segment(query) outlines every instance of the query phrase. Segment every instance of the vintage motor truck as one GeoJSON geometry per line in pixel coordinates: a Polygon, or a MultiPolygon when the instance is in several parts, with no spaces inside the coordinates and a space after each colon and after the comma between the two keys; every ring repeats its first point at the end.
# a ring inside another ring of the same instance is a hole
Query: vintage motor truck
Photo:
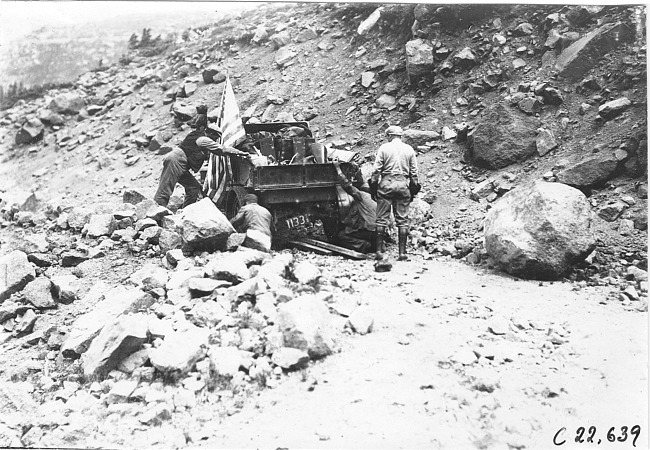
{"type": "Polygon", "coordinates": [[[334,150],[329,156],[325,146],[316,142],[307,122],[275,122],[271,123],[245,123],[244,127],[249,144],[253,146],[256,154],[249,159],[229,155],[233,178],[227,182],[224,192],[217,201],[217,206],[224,211],[228,218],[234,217],[243,203],[243,197],[248,193],[257,194],[260,204],[266,207],[273,215],[278,235],[289,230],[312,227],[319,219],[322,223],[324,231],[328,237],[334,237],[338,232],[340,222],[339,218],[349,206],[351,199],[341,186],[332,158],[338,158],[343,173],[350,178],[354,169],[352,162],[357,162],[360,155],[354,151],[334,150]],[[302,128],[301,136],[286,137],[285,130],[302,128]]]}

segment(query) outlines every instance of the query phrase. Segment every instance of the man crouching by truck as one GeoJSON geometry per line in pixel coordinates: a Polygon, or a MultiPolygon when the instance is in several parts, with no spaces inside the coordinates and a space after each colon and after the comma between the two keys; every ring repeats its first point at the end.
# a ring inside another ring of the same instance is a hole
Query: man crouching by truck
{"type": "Polygon", "coordinates": [[[267,252],[271,250],[273,219],[271,213],[265,208],[258,204],[258,197],[253,194],[246,194],[243,199],[244,206],[242,206],[236,216],[229,221],[234,228],[246,234],[246,238],[243,244],[244,246],[267,252]]]}
{"type": "Polygon", "coordinates": [[[376,229],[375,220],[377,204],[371,198],[369,193],[363,190],[370,190],[363,182],[359,168],[352,177],[354,181],[350,181],[341,170],[339,160],[333,160],[342,188],[353,198],[347,214],[341,220],[344,229],[338,235],[334,243],[343,247],[363,253],[374,253],[376,250],[376,229]]]}
{"type": "Polygon", "coordinates": [[[217,143],[221,137],[222,133],[216,126],[208,125],[207,114],[207,106],[202,105],[197,107],[197,114],[192,120],[190,124],[193,129],[184,139],[179,146],[166,155],[163,161],[163,167],[157,191],[153,199],[160,205],[167,207],[170,198],[177,183],[181,184],[185,190],[185,198],[182,208],[196,202],[202,187],[198,180],[190,173],[190,168],[193,172],[198,172],[211,153],[219,155],[230,154],[248,158],[251,156],[247,153],[240,151],[232,147],[223,146],[217,143]]]}

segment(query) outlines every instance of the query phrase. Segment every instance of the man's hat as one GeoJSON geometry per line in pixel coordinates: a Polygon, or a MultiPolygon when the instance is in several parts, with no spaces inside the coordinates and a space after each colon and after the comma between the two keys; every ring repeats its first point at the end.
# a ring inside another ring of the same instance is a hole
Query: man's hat
{"type": "Polygon", "coordinates": [[[258,201],[258,197],[254,194],[246,194],[243,198],[243,200],[244,204],[255,203],[259,202],[258,201]]]}
{"type": "Polygon", "coordinates": [[[208,109],[207,105],[203,104],[196,106],[197,115],[198,114],[202,114],[206,115],[208,111],[208,109]]]}
{"type": "Polygon", "coordinates": [[[401,127],[393,125],[394,126],[390,126],[385,130],[385,134],[388,135],[402,136],[403,135],[403,131],[401,127]]]}
{"type": "Polygon", "coordinates": [[[221,135],[223,134],[222,131],[217,125],[213,124],[209,124],[206,128],[206,132],[219,133],[217,134],[221,135]]]}

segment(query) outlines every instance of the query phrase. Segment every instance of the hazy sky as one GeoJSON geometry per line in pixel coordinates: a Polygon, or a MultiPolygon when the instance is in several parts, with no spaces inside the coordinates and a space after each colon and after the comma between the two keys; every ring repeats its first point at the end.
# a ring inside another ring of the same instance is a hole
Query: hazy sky
{"type": "Polygon", "coordinates": [[[134,13],[144,13],[154,11],[172,13],[179,10],[205,12],[207,18],[215,15],[215,10],[226,11],[242,8],[242,5],[253,7],[260,3],[229,2],[171,1],[165,2],[147,1],[22,1],[0,0],[0,45],[25,35],[36,29],[48,25],[55,27],[61,25],[72,25],[128,15],[134,13]]]}

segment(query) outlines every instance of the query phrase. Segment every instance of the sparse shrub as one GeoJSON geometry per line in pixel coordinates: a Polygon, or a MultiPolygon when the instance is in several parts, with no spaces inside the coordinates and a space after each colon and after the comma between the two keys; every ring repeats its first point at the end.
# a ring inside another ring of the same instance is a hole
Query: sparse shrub
{"type": "Polygon", "coordinates": [[[123,66],[126,66],[132,62],[132,58],[131,55],[127,54],[122,54],[120,58],[119,59],[119,64],[123,66]]]}

